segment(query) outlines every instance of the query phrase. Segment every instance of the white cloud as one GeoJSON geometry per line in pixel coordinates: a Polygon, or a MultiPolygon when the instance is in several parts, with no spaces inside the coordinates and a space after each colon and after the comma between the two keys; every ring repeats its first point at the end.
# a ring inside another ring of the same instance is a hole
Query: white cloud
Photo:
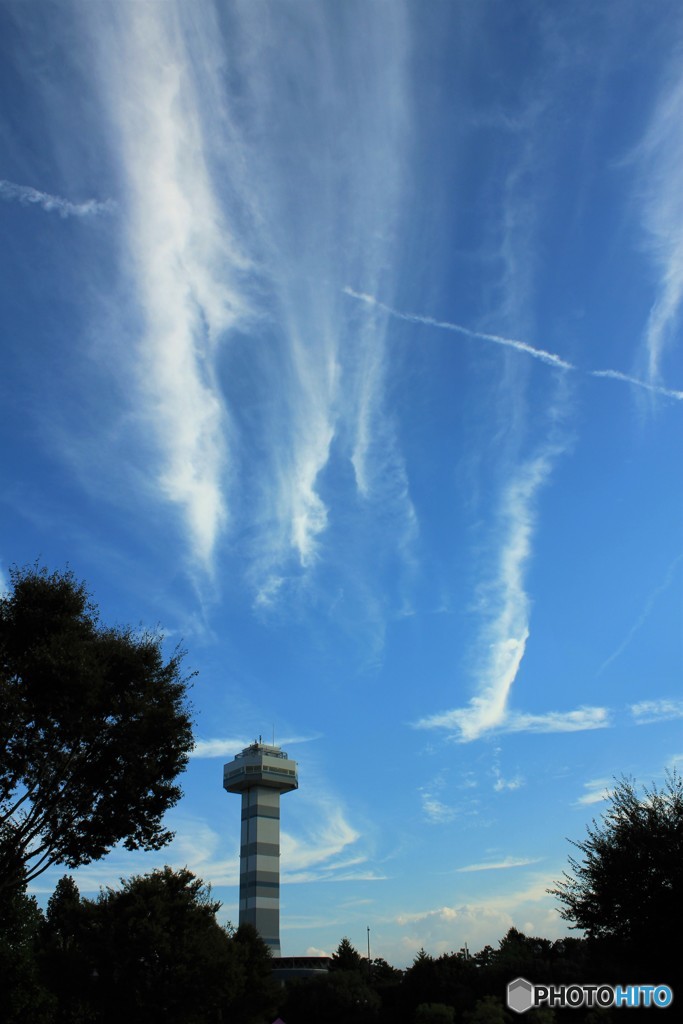
{"type": "Polygon", "coordinates": [[[659,268],[660,277],[657,297],[651,309],[644,337],[647,361],[647,374],[649,382],[658,385],[663,354],[676,341],[683,293],[683,193],[681,189],[681,169],[683,161],[683,77],[677,57],[664,78],[663,86],[650,123],[636,154],[640,176],[640,197],[643,223],[652,256],[659,268]]]}
{"type": "Polygon", "coordinates": [[[16,201],[23,205],[36,205],[47,212],[57,212],[63,218],[74,216],[84,218],[113,211],[116,205],[111,199],[102,201],[93,199],[76,202],[38,190],[30,186],[23,185],[0,179],[0,198],[9,201],[16,201]]]}
{"type": "Polygon", "coordinates": [[[455,869],[458,873],[469,872],[477,872],[489,870],[501,870],[531,865],[539,862],[541,858],[517,858],[509,856],[498,862],[483,862],[469,865],[455,869]]]}
{"type": "Polygon", "coordinates": [[[630,711],[637,725],[648,724],[666,720],[683,718],[683,700],[662,698],[662,699],[643,701],[630,705],[630,711]]]}
{"type": "MultiPolygon", "coordinates": [[[[175,869],[187,867],[207,883],[233,885],[239,884],[239,850],[237,842],[227,857],[223,848],[223,837],[205,820],[176,810],[169,813],[164,822],[176,833],[171,843],[160,851],[127,851],[122,847],[116,847],[106,857],[71,872],[80,890],[86,893],[96,892],[103,887],[118,885],[121,878],[150,872],[166,864],[175,869]]],[[[57,881],[65,873],[65,868],[57,865],[45,872],[32,885],[32,892],[52,892],[57,881]]]]}
{"type": "Polygon", "coordinates": [[[212,738],[214,739],[198,740],[196,743],[190,755],[193,758],[233,757],[247,746],[250,741],[243,738],[212,738]]]}
{"type": "Polygon", "coordinates": [[[653,393],[679,401],[683,401],[683,391],[672,389],[636,378],[618,371],[612,370],[598,370],[596,371],[590,371],[590,376],[615,380],[630,384],[653,393]]]}
{"type": "MultiPolygon", "coordinates": [[[[76,883],[83,892],[97,892],[101,887],[116,886],[121,878],[146,873],[166,864],[175,869],[186,867],[212,886],[239,886],[239,814],[236,806],[237,817],[231,832],[235,839],[226,849],[225,832],[219,832],[206,819],[189,815],[180,811],[171,811],[167,817],[168,826],[176,833],[170,844],[160,851],[130,852],[118,847],[100,861],[81,867],[73,872],[76,883]]],[[[303,823],[296,832],[283,830],[280,837],[281,855],[281,880],[290,884],[319,880],[343,882],[362,880],[382,880],[385,876],[369,866],[367,854],[361,847],[361,833],[351,825],[330,794],[327,798],[308,800],[303,823]]],[[[52,892],[64,869],[56,865],[33,882],[31,891],[38,893],[52,892]]]]}
{"type": "Polygon", "coordinates": [[[584,783],[585,792],[576,801],[576,806],[588,806],[608,800],[613,783],[611,779],[600,778],[584,783]]]}
{"type": "Polygon", "coordinates": [[[609,727],[612,721],[610,709],[602,707],[583,706],[572,710],[561,712],[557,711],[540,714],[533,714],[517,712],[512,712],[503,724],[502,732],[562,733],[589,730],[609,727]]]}
{"type": "Polygon", "coordinates": [[[259,585],[254,601],[254,607],[265,609],[272,607],[276,603],[283,586],[286,582],[284,577],[279,575],[269,575],[259,585]]]}
{"type": "Polygon", "coordinates": [[[497,894],[488,899],[465,901],[422,910],[401,912],[386,922],[387,928],[383,934],[379,921],[375,931],[375,940],[382,955],[395,965],[410,962],[421,947],[428,949],[433,956],[463,947],[466,942],[472,953],[487,944],[495,945],[513,925],[528,934],[540,934],[552,939],[571,933],[557,913],[554,898],[545,891],[554,884],[554,877],[549,875],[535,876],[524,888],[497,894]]]}
{"type": "Polygon", "coordinates": [[[508,698],[522,661],[529,633],[529,599],[525,589],[524,576],[531,553],[531,545],[535,523],[535,504],[538,493],[549,477],[559,448],[549,447],[517,469],[505,489],[501,504],[501,543],[498,555],[497,574],[491,586],[489,622],[482,631],[480,646],[484,653],[478,675],[478,692],[467,706],[427,717],[417,723],[418,727],[455,729],[463,742],[471,741],[490,731],[503,727],[506,720],[508,698]]]}
{"type": "MultiPolygon", "coordinates": [[[[335,496],[325,489],[326,473],[335,457],[352,465],[358,494],[385,511],[388,482],[393,486],[399,457],[384,401],[386,317],[352,318],[341,296],[344,275],[350,265],[371,282],[387,274],[395,225],[401,212],[407,131],[407,16],[403,4],[395,3],[390,12],[382,6],[367,8],[361,37],[344,17],[331,28],[325,7],[273,8],[265,22],[256,4],[237,5],[235,62],[245,82],[241,105],[249,118],[249,137],[243,150],[255,212],[253,246],[259,254],[266,334],[273,353],[264,384],[264,460],[256,488],[251,580],[259,608],[283,604],[286,577],[310,581],[325,552],[324,540],[335,520],[331,513],[335,496]],[[335,32],[335,61],[326,60],[330,33],[335,32]],[[363,80],[363,103],[358,103],[353,83],[363,80]],[[309,56],[301,61],[301,39],[309,56]],[[296,99],[289,85],[299,82],[296,99]]],[[[410,514],[410,503],[402,502],[404,487],[394,487],[393,504],[397,520],[410,514]]]]}
{"type": "Polygon", "coordinates": [[[343,291],[351,297],[382,310],[395,318],[409,322],[422,324],[449,331],[477,340],[486,341],[511,349],[539,360],[555,368],[570,370],[576,369],[573,365],[555,354],[534,347],[524,341],[503,336],[474,330],[459,324],[438,320],[432,317],[400,311],[383,303],[373,296],[366,293],[356,291],[347,285],[343,291]]]}
{"type": "Polygon", "coordinates": [[[321,948],[313,946],[310,946],[306,948],[305,956],[312,957],[332,957],[332,952],[321,948]]]}
{"type": "Polygon", "coordinates": [[[445,804],[433,795],[427,792],[422,792],[421,797],[422,809],[425,816],[430,822],[437,824],[445,823],[453,820],[458,816],[458,812],[456,808],[445,804]]]}
{"type": "Polygon", "coordinates": [[[204,115],[199,94],[204,80],[215,70],[216,62],[196,63],[177,7],[139,4],[126,9],[124,18],[111,11],[110,31],[103,31],[101,7],[93,29],[100,42],[98,53],[105,98],[116,131],[126,198],[121,210],[132,284],[136,288],[142,322],[137,371],[143,418],[161,456],[155,475],[162,495],[182,510],[194,557],[204,568],[210,569],[214,546],[229,514],[223,490],[229,466],[230,419],[218,385],[218,346],[227,331],[245,315],[246,305],[239,278],[249,265],[220,204],[209,163],[213,127],[204,115]]]}
{"type": "Polygon", "coordinates": [[[458,806],[445,803],[440,797],[444,790],[450,789],[444,774],[439,774],[426,785],[419,789],[422,812],[427,821],[433,824],[445,824],[452,821],[466,813],[471,815],[477,802],[471,799],[467,805],[462,804],[458,806]]]}
{"type": "Polygon", "coordinates": [[[513,791],[521,788],[524,784],[524,779],[520,776],[515,776],[510,779],[505,779],[499,774],[494,784],[494,790],[497,792],[501,792],[507,790],[513,791]]]}
{"type": "MultiPolygon", "coordinates": [[[[475,330],[460,324],[439,320],[429,316],[397,310],[382,302],[374,296],[347,286],[344,289],[345,294],[400,320],[432,326],[437,329],[450,331],[472,339],[490,342],[535,358],[554,368],[573,371],[578,369],[575,365],[555,354],[535,347],[524,341],[503,336],[475,330]]],[[[683,391],[666,387],[651,380],[643,380],[614,369],[587,371],[588,375],[597,378],[610,379],[630,384],[653,393],[679,401],[683,401],[683,391]]],[[[676,309],[680,301],[680,294],[676,301],[676,309]]]]}
{"type": "Polygon", "coordinates": [[[298,836],[283,832],[281,838],[281,852],[283,868],[286,864],[287,877],[301,880],[301,873],[311,868],[320,869],[324,864],[327,870],[331,870],[331,866],[326,863],[351,846],[355,845],[360,838],[360,833],[348,823],[342,811],[338,808],[321,806],[319,818],[316,816],[303,834],[298,836]]]}
{"type": "Polygon", "coordinates": [[[604,671],[608,666],[622,654],[636,634],[649,618],[658,598],[670,587],[676,571],[683,560],[683,555],[678,555],[671,563],[668,568],[663,581],[648,597],[640,615],[628,632],[626,636],[613,653],[604,661],[598,670],[598,675],[604,671]]]}
{"type": "MultiPolygon", "coordinates": [[[[521,732],[540,733],[567,733],[609,727],[612,723],[611,711],[607,708],[583,706],[569,711],[557,711],[535,714],[512,711],[506,713],[486,730],[496,734],[521,732]]],[[[438,728],[460,730],[455,734],[462,743],[478,737],[479,733],[473,736],[464,733],[462,723],[469,709],[457,709],[420,720],[415,724],[417,728],[438,728]]]]}
{"type": "MultiPolygon", "coordinates": [[[[232,758],[255,740],[252,736],[248,739],[242,738],[226,737],[228,738],[214,738],[197,741],[191,753],[191,758],[216,758],[221,757],[232,758]]],[[[282,748],[295,744],[308,742],[320,738],[319,734],[309,736],[277,737],[277,745],[282,748]]]]}

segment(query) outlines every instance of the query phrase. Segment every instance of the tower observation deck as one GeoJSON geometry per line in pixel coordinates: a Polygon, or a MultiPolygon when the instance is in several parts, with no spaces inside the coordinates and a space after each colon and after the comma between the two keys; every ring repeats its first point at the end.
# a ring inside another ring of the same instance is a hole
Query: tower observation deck
{"type": "Polygon", "coordinates": [[[280,957],[279,915],[280,795],[298,788],[297,765],[277,746],[264,744],[259,740],[246,748],[224,767],[223,787],[229,792],[242,794],[240,865],[239,924],[252,923],[275,956],[280,957]]]}

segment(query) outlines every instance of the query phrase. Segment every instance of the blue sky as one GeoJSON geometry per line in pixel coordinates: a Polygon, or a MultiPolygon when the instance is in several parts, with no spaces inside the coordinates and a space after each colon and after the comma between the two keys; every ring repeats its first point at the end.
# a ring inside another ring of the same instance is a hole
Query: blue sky
{"type": "MultiPolygon", "coordinates": [[[[0,170],[2,355],[1,569],[38,560],[87,580],[106,621],[161,626],[170,647],[182,641],[196,679],[197,746],[170,822],[174,844],[156,855],[119,852],[76,873],[83,892],[162,864],[187,865],[215,887],[223,919],[237,920],[239,802],[222,791],[222,763],[261,733],[299,762],[301,788],[282,802],[282,942],[285,955],[334,949],[344,934],[362,950],[371,928],[372,953],[403,966],[421,946],[434,953],[497,942],[511,925],[554,939],[566,930],[546,889],[557,877],[616,774],[651,783],[681,759],[683,540],[681,301],[683,297],[683,14],[676,3],[417,2],[29,2],[1,6],[0,170]]],[[[43,899],[61,873],[57,868],[39,880],[43,899]]]]}

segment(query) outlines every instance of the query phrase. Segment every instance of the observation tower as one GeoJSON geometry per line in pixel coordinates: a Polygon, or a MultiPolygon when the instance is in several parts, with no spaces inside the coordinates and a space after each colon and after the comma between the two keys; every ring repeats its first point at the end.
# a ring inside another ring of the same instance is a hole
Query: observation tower
{"type": "Polygon", "coordinates": [[[279,918],[280,801],[281,794],[298,788],[297,765],[278,746],[263,744],[260,738],[224,766],[223,786],[229,793],[242,793],[240,865],[239,924],[250,923],[254,925],[274,956],[280,957],[279,918]]]}

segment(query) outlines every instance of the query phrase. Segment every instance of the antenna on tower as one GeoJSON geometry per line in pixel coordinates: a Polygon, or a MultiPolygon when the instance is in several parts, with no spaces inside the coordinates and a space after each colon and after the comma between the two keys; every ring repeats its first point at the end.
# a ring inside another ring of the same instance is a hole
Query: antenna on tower
{"type": "Polygon", "coordinates": [[[275,746],[275,730],[274,725],[273,723],[272,730],[272,745],[275,746]]]}

